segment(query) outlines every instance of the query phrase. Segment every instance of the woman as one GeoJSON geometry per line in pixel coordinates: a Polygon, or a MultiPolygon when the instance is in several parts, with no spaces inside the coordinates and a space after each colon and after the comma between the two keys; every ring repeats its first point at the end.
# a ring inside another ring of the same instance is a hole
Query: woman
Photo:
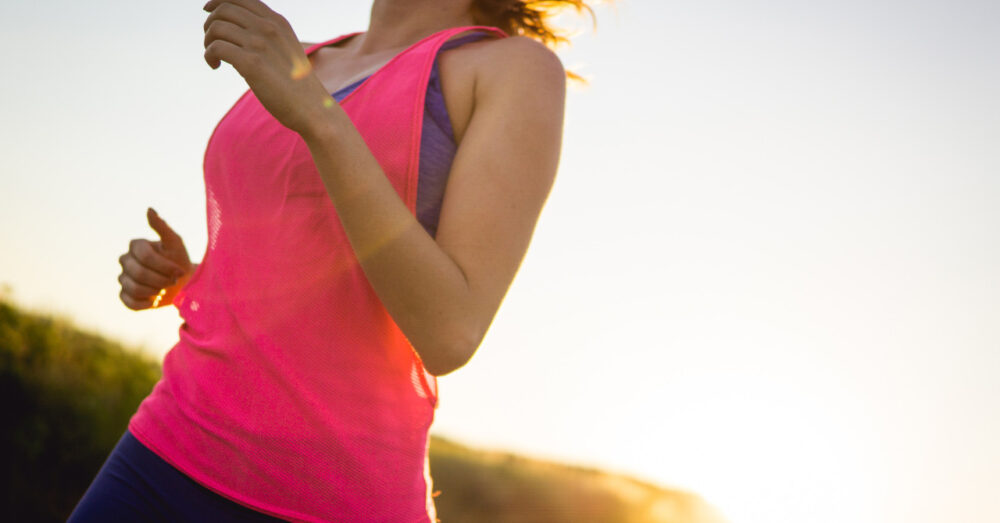
{"type": "Polygon", "coordinates": [[[556,172],[562,129],[565,71],[545,45],[557,39],[545,22],[545,11],[515,0],[375,0],[369,30],[303,48],[288,23],[259,0],[211,0],[206,4],[205,59],[214,70],[226,61],[242,75],[250,88],[216,127],[205,154],[209,247],[199,267],[190,262],[181,238],[150,208],[147,218],[160,241],[134,240],[121,259],[122,303],[135,310],[174,304],[184,319],[178,344],[165,356],[163,377],[129,423],[129,428],[70,518],[74,521],[162,517],[167,520],[435,521],[427,457],[428,433],[437,399],[436,378],[465,365],[478,347],[518,269],[556,172]]]}

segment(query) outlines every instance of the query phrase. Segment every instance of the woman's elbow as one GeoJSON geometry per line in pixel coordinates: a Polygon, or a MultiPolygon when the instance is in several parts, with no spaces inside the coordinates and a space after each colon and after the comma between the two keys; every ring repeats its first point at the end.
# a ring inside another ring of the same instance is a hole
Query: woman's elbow
{"type": "Polygon", "coordinates": [[[429,373],[437,377],[451,373],[467,364],[478,348],[481,343],[485,333],[479,330],[469,329],[455,329],[454,332],[439,337],[435,343],[427,345],[421,350],[417,350],[425,368],[429,373]]]}

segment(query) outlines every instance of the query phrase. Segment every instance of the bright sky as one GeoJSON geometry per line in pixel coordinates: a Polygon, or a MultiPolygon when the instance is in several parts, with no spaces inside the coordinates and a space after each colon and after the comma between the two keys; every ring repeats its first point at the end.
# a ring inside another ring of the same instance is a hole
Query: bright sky
{"type": "MultiPolygon", "coordinates": [[[[564,63],[593,78],[589,89],[570,91],[561,172],[523,268],[484,345],[466,367],[440,380],[441,398],[433,431],[461,441],[625,472],[702,495],[736,523],[1000,521],[1000,258],[1000,3],[988,0],[903,0],[822,2],[733,0],[670,2],[625,0],[615,9],[598,9],[600,27],[563,53],[564,63]]],[[[131,238],[152,237],[143,213],[150,204],[184,236],[193,258],[200,259],[206,240],[201,157],[212,127],[247,86],[228,65],[214,72],[202,60],[201,2],[54,1],[0,3],[0,149],[0,276],[21,304],[67,313],[82,324],[162,355],[174,343],[179,320],[173,309],[133,313],[118,303],[117,260],[131,238]]],[[[319,41],[367,26],[365,2],[273,1],[306,41],[319,41]]]]}

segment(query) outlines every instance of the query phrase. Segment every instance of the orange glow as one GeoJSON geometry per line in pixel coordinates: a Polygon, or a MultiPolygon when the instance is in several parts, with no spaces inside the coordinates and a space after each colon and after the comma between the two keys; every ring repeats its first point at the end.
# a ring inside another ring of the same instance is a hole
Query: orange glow
{"type": "Polygon", "coordinates": [[[303,57],[301,58],[294,58],[292,69],[290,74],[292,79],[297,80],[304,78],[311,72],[311,65],[308,60],[303,57]]]}
{"type": "Polygon", "coordinates": [[[152,308],[157,308],[165,295],[166,295],[167,291],[167,289],[165,288],[160,290],[158,294],[155,296],[152,304],[152,308]]]}

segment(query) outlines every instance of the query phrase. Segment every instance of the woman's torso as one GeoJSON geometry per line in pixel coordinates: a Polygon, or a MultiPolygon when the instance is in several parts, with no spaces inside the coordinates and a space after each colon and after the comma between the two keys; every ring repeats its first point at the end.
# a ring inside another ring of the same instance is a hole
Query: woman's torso
{"type": "MultiPolygon", "coordinates": [[[[206,152],[205,173],[208,207],[209,247],[202,265],[175,302],[184,320],[179,343],[165,356],[163,377],[132,419],[129,428],[143,444],[206,487],[261,511],[308,521],[330,514],[351,515],[351,520],[434,520],[427,456],[427,436],[437,399],[436,384],[379,302],[354,256],[301,137],[276,123],[249,92],[238,101],[213,132],[206,152]]],[[[451,32],[432,37],[366,83],[365,90],[342,103],[396,188],[412,208],[415,197],[421,91],[434,52],[451,32]]],[[[447,85],[454,85],[455,69],[440,63],[447,85]]],[[[464,131],[462,114],[454,117],[458,132],[464,131]]]]}

